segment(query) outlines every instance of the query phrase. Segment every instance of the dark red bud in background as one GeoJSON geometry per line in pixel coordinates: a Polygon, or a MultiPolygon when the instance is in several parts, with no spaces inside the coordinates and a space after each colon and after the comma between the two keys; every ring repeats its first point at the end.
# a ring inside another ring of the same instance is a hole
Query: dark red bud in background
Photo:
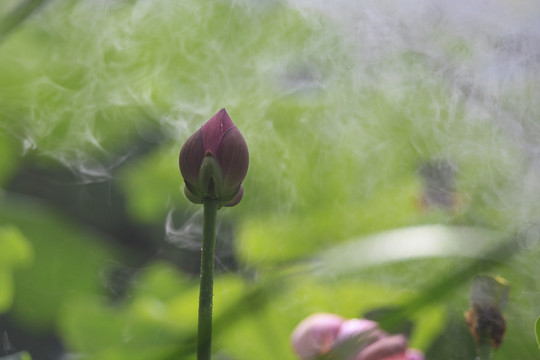
{"type": "Polygon", "coordinates": [[[510,285],[506,280],[499,276],[494,276],[487,274],[482,274],[475,276],[472,284],[470,298],[470,308],[465,314],[465,320],[478,348],[484,346],[489,343],[493,349],[497,349],[501,346],[506,330],[506,321],[502,311],[506,305],[509,299],[510,285]]]}

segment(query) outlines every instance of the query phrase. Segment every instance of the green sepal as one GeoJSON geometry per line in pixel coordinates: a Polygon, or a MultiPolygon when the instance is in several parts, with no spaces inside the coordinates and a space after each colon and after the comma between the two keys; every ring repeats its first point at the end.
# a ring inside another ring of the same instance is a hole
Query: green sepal
{"type": "Polygon", "coordinates": [[[198,179],[198,189],[202,198],[219,199],[221,200],[222,191],[223,187],[223,177],[221,168],[216,158],[208,153],[203,159],[200,169],[198,179]]]}
{"type": "Polygon", "coordinates": [[[236,188],[230,191],[225,193],[221,198],[221,205],[226,206],[233,206],[237,204],[241,199],[243,194],[242,185],[241,185],[236,188]],[[238,200],[237,196],[239,196],[238,200]]]}
{"type": "Polygon", "coordinates": [[[201,204],[203,203],[203,199],[199,197],[190,191],[190,186],[186,183],[185,182],[184,193],[185,195],[188,200],[193,203],[197,204],[201,204]]]}

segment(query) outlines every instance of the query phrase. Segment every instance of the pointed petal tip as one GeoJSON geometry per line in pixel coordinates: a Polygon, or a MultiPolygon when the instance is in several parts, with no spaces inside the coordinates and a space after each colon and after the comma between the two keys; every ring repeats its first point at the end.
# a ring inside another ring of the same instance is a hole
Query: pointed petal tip
{"type": "Polygon", "coordinates": [[[223,127],[223,130],[224,132],[230,128],[235,126],[230,117],[228,113],[225,108],[223,108],[216,114],[220,119],[221,123],[223,127]]]}
{"type": "Polygon", "coordinates": [[[213,117],[208,120],[206,124],[202,125],[204,126],[210,123],[214,126],[223,126],[222,130],[223,132],[230,128],[234,126],[234,124],[225,108],[222,108],[222,109],[215,113],[213,117]]]}
{"type": "Polygon", "coordinates": [[[214,154],[218,153],[217,152],[217,148],[224,134],[230,129],[235,127],[235,126],[225,109],[225,107],[219,111],[202,126],[203,140],[205,151],[209,151],[214,154]]]}

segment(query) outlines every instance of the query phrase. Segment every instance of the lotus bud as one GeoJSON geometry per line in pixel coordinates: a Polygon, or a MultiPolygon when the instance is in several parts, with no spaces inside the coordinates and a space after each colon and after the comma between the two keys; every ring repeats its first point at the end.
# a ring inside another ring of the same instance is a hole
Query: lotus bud
{"type": "Polygon", "coordinates": [[[187,198],[194,203],[203,203],[205,198],[219,200],[221,206],[234,206],[242,199],[243,193],[242,183],[247,173],[249,162],[249,157],[247,145],[242,135],[230,118],[225,109],[222,109],[209,120],[185,142],[180,152],[179,161],[180,170],[184,179],[185,187],[184,191],[187,198]]]}

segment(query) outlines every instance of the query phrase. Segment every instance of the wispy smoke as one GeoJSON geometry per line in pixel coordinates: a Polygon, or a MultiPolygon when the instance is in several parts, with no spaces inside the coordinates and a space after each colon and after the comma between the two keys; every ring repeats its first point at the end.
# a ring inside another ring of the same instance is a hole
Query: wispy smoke
{"type": "MultiPolygon", "coordinates": [[[[540,91],[540,4],[535,1],[382,1],[364,1],[340,0],[331,2],[292,0],[291,3],[304,11],[320,11],[331,16],[342,30],[343,37],[349,40],[357,56],[356,71],[359,86],[370,87],[377,91],[384,91],[388,97],[405,97],[413,80],[414,92],[434,81],[443,83],[448,92],[443,98],[444,104],[435,98],[426,100],[435,108],[440,107],[452,111],[452,103],[456,104],[453,113],[445,115],[442,121],[435,118],[425,124],[424,131],[435,124],[439,127],[438,140],[449,135],[448,126],[456,118],[463,119],[463,126],[474,128],[477,124],[488,124],[475,143],[464,138],[450,137],[457,144],[453,151],[449,145],[445,151],[462,161],[473,153],[485,164],[486,180],[493,176],[492,190],[496,193],[493,205],[503,211],[514,212],[515,223],[531,222],[538,214],[530,200],[540,195],[540,128],[538,121],[540,110],[537,99],[540,91]],[[392,59],[408,55],[410,62],[406,67],[392,59]],[[512,153],[516,149],[524,156],[521,164],[512,153]],[[507,178],[509,186],[501,186],[497,178],[507,178]],[[414,68],[423,70],[408,75],[414,68]]],[[[403,101],[403,112],[408,113],[407,102],[403,101]]]]}

